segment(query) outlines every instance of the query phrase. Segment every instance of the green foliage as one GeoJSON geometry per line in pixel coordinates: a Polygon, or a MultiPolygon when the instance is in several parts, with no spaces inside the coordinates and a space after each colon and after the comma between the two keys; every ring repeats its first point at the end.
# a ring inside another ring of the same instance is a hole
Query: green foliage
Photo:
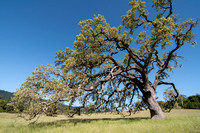
{"type": "Polygon", "coordinates": [[[185,100],[184,101],[183,107],[187,109],[200,109],[200,95],[198,94],[194,96],[190,96],[185,100]]]}
{"type": "Polygon", "coordinates": [[[9,103],[7,103],[6,107],[6,111],[4,112],[14,112],[14,108],[13,104],[9,103]]]}
{"type": "Polygon", "coordinates": [[[0,100],[0,112],[14,112],[14,108],[12,104],[10,104],[5,100],[0,100]]]}
{"type": "Polygon", "coordinates": [[[6,111],[7,106],[6,108],[7,105],[7,102],[4,100],[0,100],[0,112],[2,112],[6,111]]]}
{"type": "Polygon", "coordinates": [[[180,95],[177,100],[178,106],[181,106],[179,107],[184,108],[185,102],[187,99],[188,98],[184,95],[180,95]]]}

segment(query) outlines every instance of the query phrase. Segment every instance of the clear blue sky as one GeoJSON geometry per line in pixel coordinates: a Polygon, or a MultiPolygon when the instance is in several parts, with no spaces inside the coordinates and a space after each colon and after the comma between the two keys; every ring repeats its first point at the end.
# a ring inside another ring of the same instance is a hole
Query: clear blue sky
{"type": "MultiPolygon", "coordinates": [[[[127,3],[131,0],[0,0],[0,63],[1,61],[0,70],[0,89],[13,92],[20,86],[37,66],[44,64],[53,64],[56,53],[59,50],[64,50],[66,46],[73,48],[73,42],[77,34],[79,34],[80,29],[77,25],[79,21],[92,18],[94,14],[102,14],[112,26],[117,26],[121,24],[121,16],[125,14],[130,7],[127,3]]],[[[200,93],[200,85],[199,87],[200,79],[199,77],[200,73],[200,34],[199,36],[200,28],[199,24],[194,31],[196,34],[197,45],[193,47],[189,45],[185,46],[179,51],[185,58],[181,61],[184,66],[180,69],[178,68],[174,73],[170,74],[172,76],[168,79],[175,83],[181,94],[188,95],[195,95],[196,93],[200,93]]],[[[183,20],[190,18],[200,18],[200,0],[174,0],[174,13],[179,14],[179,17],[183,20]]],[[[164,87],[160,87],[158,93],[164,87]]]]}

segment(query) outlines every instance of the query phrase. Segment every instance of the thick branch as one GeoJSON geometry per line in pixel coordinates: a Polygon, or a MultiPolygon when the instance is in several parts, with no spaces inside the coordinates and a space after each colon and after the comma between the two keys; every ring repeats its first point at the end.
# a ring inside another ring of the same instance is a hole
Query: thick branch
{"type": "Polygon", "coordinates": [[[117,51],[113,53],[111,53],[111,56],[114,54],[118,53],[118,51],[120,48],[125,49],[126,49],[126,50],[129,54],[132,59],[138,66],[143,67],[143,66],[140,62],[140,61],[144,61],[143,58],[138,55],[134,52],[133,52],[129,46],[130,45],[126,43],[122,40],[117,39],[119,38],[109,38],[104,32],[100,32],[100,34],[104,35],[106,39],[103,40],[106,41],[112,42],[112,41],[116,42],[117,47],[117,51]],[[121,42],[122,46],[119,45],[119,42],[121,42]]]}
{"type": "Polygon", "coordinates": [[[174,49],[170,51],[166,60],[163,65],[161,65],[157,73],[156,72],[156,77],[154,83],[153,82],[153,87],[156,88],[159,82],[160,77],[164,71],[164,70],[168,68],[168,65],[172,57],[174,52],[178,50],[182,45],[179,38],[177,36],[176,41],[177,46],[174,48],[174,49]]]}
{"type": "Polygon", "coordinates": [[[98,86],[100,82],[106,82],[110,80],[113,76],[119,75],[122,71],[123,70],[119,69],[117,71],[112,73],[112,75],[108,75],[106,78],[100,79],[98,79],[88,88],[83,89],[86,91],[92,91],[98,86]]]}
{"type": "MultiPolygon", "coordinates": [[[[162,60],[160,59],[158,55],[158,51],[156,49],[155,52],[155,60],[156,58],[157,65],[161,67],[161,65],[163,65],[164,64],[162,60]]],[[[154,60],[154,59],[153,58],[153,60],[154,60]]]]}
{"type": "Polygon", "coordinates": [[[179,95],[179,93],[174,84],[175,83],[161,81],[157,84],[160,85],[171,85],[176,93],[175,99],[176,98],[177,99],[179,95]]]}
{"type": "MultiPolygon", "coordinates": [[[[144,61],[143,58],[138,55],[134,52],[133,53],[133,49],[132,51],[131,49],[128,44],[127,45],[124,41],[120,40],[117,40],[119,39],[115,38],[114,41],[118,42],[122,42],[120,43],[122,44],[124,49],[126,49],[126,50],[129,54],[132,59],[138,66],[143,67],[141,63],[140,62],[140,61],[144,61]]],[[[119,44],[117,47],[119,47],[120,48],[119,44]]]]}
{"type": "MultiPolygon", "coordinates": [[[[136,71],[141,72],[140,68],[136,67],[138,66],[133,65],[131,66],[130,66],[126,68],[116,67],[118,66],[113,67],[111,74],[110,74],[106,77],[102,79],[98,79],[88,88],[83,89],[86,91],[92,91],[100,84],[98,83],[102,83],[103,81],[103,83],[108,81],[112,79],[113,77],[121,74],[121,76],[125,75],[121,73],[126,72],[127,72],[131,70],[138,70],[136,71]],[[118,70],[117,70],[114,72],[113,72],[115,68],[118,68],[118,70]]],[[[129,78],[131,78],[130,76],[129,78]]]]}
{"type": "Polygon", "coordinates": [[[140,80],[136,79],[138,78],[130,74],[121,73],[121,76],[131,81],[132,81],[133,84],[137,86],[139,87],[137,88],[141,88],[139,89],[143,88],[143,84],[140,80]]]}
{"type": "Polygon", "coordinates": [[[126,49],[132,59],[133,59],[134,62],[139,66],[142,68],[143,66],[139,61],[143,61],[144,62],[144,59],[131,50],[131,48],[128,47],[128,48],[125,49],[126,49]],[[138,61],[138,60],[140,60],[138,61]]]}

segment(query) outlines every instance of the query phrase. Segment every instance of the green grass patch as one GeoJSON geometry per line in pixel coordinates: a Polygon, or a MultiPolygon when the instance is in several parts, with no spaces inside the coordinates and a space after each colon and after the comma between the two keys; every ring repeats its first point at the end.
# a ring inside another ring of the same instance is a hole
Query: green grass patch
{"type": "Polygon", "coordinates": [[[119,115],[108,113],[99,114],[76,116],[75,118],[71,119],[61,115],[57,117],[50,117],[42,116],[35,124],[29,125],[26,121],[22,119],[17,117],[17,114],[0,113],[0,133],[200,133],[200,110],[172,110],[173,112],[165,114],[168,117],[164,120],[151,120],[149,116],[149,112],[145,111],[138,113],[129,117],[124,118],[119,115]]]}

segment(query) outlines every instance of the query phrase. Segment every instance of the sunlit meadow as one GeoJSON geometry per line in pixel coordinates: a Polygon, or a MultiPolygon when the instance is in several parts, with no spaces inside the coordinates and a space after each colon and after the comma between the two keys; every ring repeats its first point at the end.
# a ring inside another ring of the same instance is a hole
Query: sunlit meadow
{"type": "Polygon", "coordinates": [[[112,113],[106,113],[87,115],[76,116],[73,118],[67,118],[66,116],[60,115],[56,117],[41,116],[35,124],[30,124],[22,118],[17,117],[17,114],[0,113],[0,133],[124,133],[161,133],[159,132],[166,133],[200,133],[200,110],[172,110],[172,112],[164,114],[168,117],[164,120],[151,120],[148,111],[143,111],[128,117],[123,117],[119,115],[112,113]]]}

